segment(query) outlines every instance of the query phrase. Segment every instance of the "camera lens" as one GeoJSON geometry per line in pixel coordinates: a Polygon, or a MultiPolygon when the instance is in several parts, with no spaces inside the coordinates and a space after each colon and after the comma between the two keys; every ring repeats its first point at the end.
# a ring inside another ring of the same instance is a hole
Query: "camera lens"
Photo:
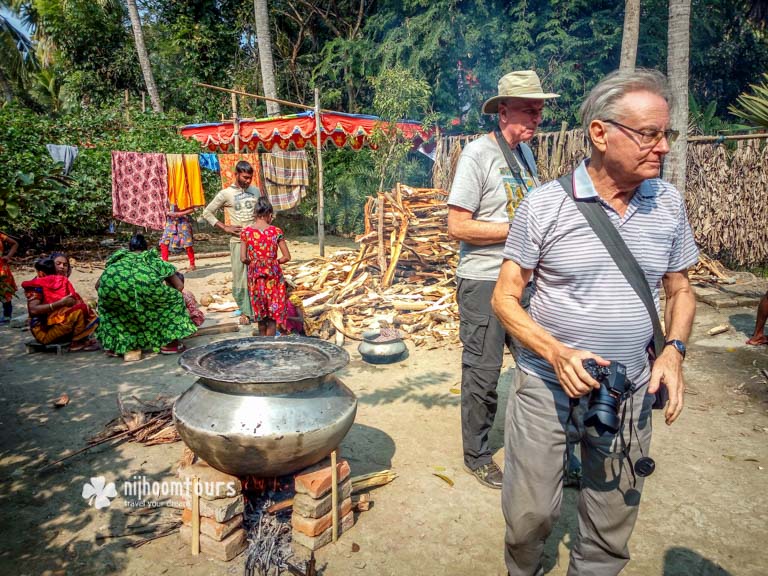
{"type": "Polygon", "coordinates": [[[642,457],[635,462],[634,469],[635,473],[639,476],[644,477],[650,476],[655,470],[655,462],[652,458],[648,457],[642,457]]]}

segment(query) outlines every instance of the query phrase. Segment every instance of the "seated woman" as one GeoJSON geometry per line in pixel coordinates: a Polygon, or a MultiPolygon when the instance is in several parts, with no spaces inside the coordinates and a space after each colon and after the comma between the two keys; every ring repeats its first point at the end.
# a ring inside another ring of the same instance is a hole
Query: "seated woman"
{"type": "Polygon", "coordinates": [[[99,319],[77,293],[68,279],[64,276],[57,275],[54,260],[50,258],[44,258],[34,263],[39,277],[21,283],[27,298],[27,303],[30,320],[30,331],[38,342],[45,345],[52,344],[70,343],[70,351],[91,351],[99,349],[98,343],[91,337],[98,325],[99,319]]]}
{"type": "Polygon", "coordinates": [[[55,266],[55,273],[60,276],[63,276],[67,278],[71,277],[72,268],[71,263],[69,257],[65,253],[61,252],[53,252],[49,257],[53,259],[55,266]]]}
{"type": "Polygon", "coordinates": [[[143,235],[137,234],[130,239],[129,250],[120,249],[108,259],[105,270],[97,284],[100,320],[97,336],[105,350],[119,355],[132,350],[146,350],[159,351],[164,354],[171,354],[183,351],[184,347],[180,340],[194,333],[196,328],[187,311],[182,294],[183,284],[176,274],[176,270],[173,265],[162,260],[155,249],[147,250],[147,243],[143,235]]]}

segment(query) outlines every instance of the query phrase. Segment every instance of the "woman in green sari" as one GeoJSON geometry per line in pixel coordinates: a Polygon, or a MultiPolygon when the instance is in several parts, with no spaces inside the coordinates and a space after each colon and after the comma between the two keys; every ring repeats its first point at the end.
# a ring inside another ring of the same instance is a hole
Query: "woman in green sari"
{"type": "Polygon", "coordinates": [[[173,265],[162,260],[155,249],[147,250],[147,243],[142,235],[138,234],[131,238],[129,250],[121,249],[111,256],[97,285],[100,322],[96,335],[105,351],[118,355],[133,350],[149,350],[166,354],[178,353],[184,350],[181,339],[194,333],[197,329],[187,312],[182,293],[183,285],[173,265]]]}

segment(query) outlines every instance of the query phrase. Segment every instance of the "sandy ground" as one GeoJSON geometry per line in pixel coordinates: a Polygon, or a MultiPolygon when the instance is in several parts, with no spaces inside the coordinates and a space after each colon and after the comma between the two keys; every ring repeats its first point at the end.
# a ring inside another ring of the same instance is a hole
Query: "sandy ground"
{"type": "MultiPolygon", "coordinates": [[[[89,478],[102,475],[119,486],[139,474],[156,481],[172,478],[182,444],[145,447],[132,443],[95,448],[42,475],[38,468],[79,448],[117,414],[117,394],[147,399],[181,394],[195,380],[178,366],[176,356],[151,355],[129,365],[96,352],[62,355],[23,353],[28,333],[7,327],[0,329],[0,557],[1,574],[163,574],[222,575],[243,573],[243,556],[228,564],[189,555],[188,548],[175,536],[159,539],[138,549],[125,549],[126,538],[97,539],[98,533],[118,532],[140,520],[119,496],[110,507],[96,511],[80,495],[89,478]],[[49,402],[66,391],[72,402],[56,411],[49,402]]],[[[459,383],[460,349],[410,350],[409,358],[398,364],[377,367],[363,363],[352,342],[346,346],[353,361],[339,375],[360,399],[356,422],[340,448],[355,475],[392,467],[400,476],[391,485],[373,491],[374,507],[359,516],[354,528],[317,554],[322,574],[421,575],[505,574],[503,555],[504,522],[500,507],[500,492],[485,489],[461,469],[459,396],[450,391],[459,383]],[[456,481],[452,487],[433,474],[437,470],[456,481]]],[[[687,406],[679,422],[669,428],[657,417],[652,452],[658,469],[648,481],[631,547],[633,557],[625,575],[718,575],[761,576],[768,573],[763,548],[768,540],[768,412],[768,380],[760,371],[768,368],[768,349],[743,345],[754,324],[753,308],[731,308],[720,311],[700,304],[685,370],[688,383],[687,406]],[[725,335],[706,336],[707,329],[727,321],[736,328],[725,335]]],[[[545,571],[553,576],[566,574],[569,548],[577,530],[575,490],[567,489],[561,518],[546,546],[545,571]]],[[[187,275],[188,286],[198,295],[223,282],[229,268],[225,258],[199,259],[198,270],[187,275]]],[[[72,280],[84,296],[91,296],[100,269],[78,264],[72,280]]],[[[490,439],[502,462],[503,412],[499,414],[490,439]]],[[[317,255],[317,248],[307,241],[290,244],[297,260],[317,255]]],[[[512,359],[508,356],[499,387],[501,406],[507,402],[512,359]]],[[[191,339],[191,345],[250,335],[249,331],[191,339]]],[[[32,274],[18,271],[19,282],[32,274]]],[[[349,242],[329,242],[330,249],[349,242]]],[[[158,516],[173,516],[168,509],[158,516]]]]}

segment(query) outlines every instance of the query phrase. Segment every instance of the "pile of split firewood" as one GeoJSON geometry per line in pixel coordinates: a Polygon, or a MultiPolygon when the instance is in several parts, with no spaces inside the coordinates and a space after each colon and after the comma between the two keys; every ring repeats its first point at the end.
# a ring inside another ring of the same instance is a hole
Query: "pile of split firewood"
{"type": "Polygon", "coordinates": [[[698,263],[690,270],[690,276],[692,280],[706,281],[720,283],[731,284],[735,282],[735,278],[723,264],[700,251],[698,263]]]}
{"type": "Polygon", "coordinates": [[[432,347],[457,341],[458,311],[455,301],[455,269],[458,258],[458,245],[448,238],[446,192],[439,189],[414,188],[399,184],[393,190],[369,199],[365,207],[365,232],[355,239],[361,246],[358,252],[338,252],[329,258],[317,258],[305,263],[286,266],[286,272],[296,286],[294,291],[303,301],[308,334],[341,341],[345,338],[360,340],[364,331],[394,326],[418,346],[432,347]]]}

